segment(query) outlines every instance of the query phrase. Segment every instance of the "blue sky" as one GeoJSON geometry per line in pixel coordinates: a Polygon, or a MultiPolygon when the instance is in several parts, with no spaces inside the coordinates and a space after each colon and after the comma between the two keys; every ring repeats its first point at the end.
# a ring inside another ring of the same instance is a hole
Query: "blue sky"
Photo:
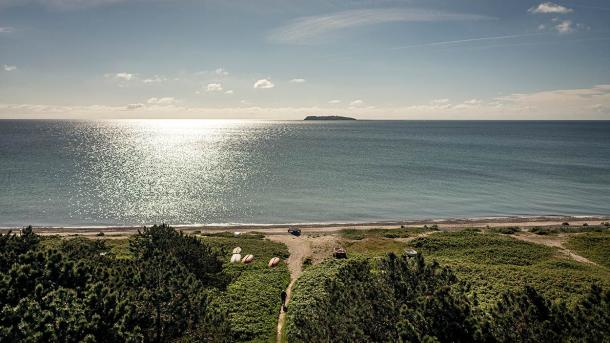
{"type": "Polygon", "coordinates": [[[50,0],[0,0],[0,118],[214,118],[299,119],[308,114],[341,114],[370,119],[610,119],[610,2],[591,0],[554,2],[477,0],[373,1],[314,1],[50,0]]]}

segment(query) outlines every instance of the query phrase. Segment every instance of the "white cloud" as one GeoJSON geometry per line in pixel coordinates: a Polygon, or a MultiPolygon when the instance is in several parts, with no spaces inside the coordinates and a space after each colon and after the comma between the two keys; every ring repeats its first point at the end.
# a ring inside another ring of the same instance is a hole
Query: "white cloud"
{"type": "Polygon", "coordinates": [[[482,102],[481,100],[475,99],[472,99],[464,101],[464,104],[470,105],[474,105],[481,104],[482,102]]]}
{"type": "Polygon", "coordinates": [[[160,83],[166,81],[167,79],[163,77],[157,76],[159,75],[155,75],[152,77],[143,79],[142,82],[146,84],[160,83]]]}
{"type": "Polygon", "coordinates": [[[541,23],[538,27],[538,30],[542,31],[546,29],[546,25],[542,24],[541,23]]]}
{"type": "Polygon", "coordinates": [[[301,78],[295,78],[290,80],[290,83],[305,83],[306,81],[305,79],[301,78]]]}
{"type": "Polygon", "coordinates": [[[16,30],[12,27],[0,27],[0,34],[5,33],[11,33],[15,31],[16,30]]]}
{"type": "Polygon", "coordinates": [[[225,76],[229,75],[229,72],[228,72],[224,69],[220,67],[216,69],[214,73],[219,76],[225,76]]]}
{"type": "Polygon", "coordinates": [[[441,98],[443,99],[436,99],[431,101],[431,104],[436,104],[436,105],[440,104],[444,104],[449,103],[449,99],[445,98],[441,98]]]}
{"type": "Polygon", "coordinates": [[[9,72],[11,72],[17,70],[17,67],[14,65],[10,65],[4,64],[3,67],[4,71],[9,72]]]}
{"type": "Polygon", "coordinates": [[[563,20],[558,24],[554,26],[555,29],[558,33],[563,34],[572,32],[575,30],[573,26],[572,25],[572,21],[570,20],[563,20]]]}
{"type": "Polygon", "coordinates": [[[130,104],[126,105],[125,109],[128,110],[135,110],[141,108],[145,106],[143,103],[132,103],[134,104],[130,104]]]}
{"type": "Polygon", "coordinates": [[[222,84],[218,83],[211,83],[207,85],[206,91],[209,92],[219,92],[223,90],[223,88],[222,84]]]}
{"type": "Polygon", "coordinates": [[[234,91],[232,90],[228,90],[223,93],[229,95],[235,94],[234,93],[234,91]]]}
{"type": "Polygon", "coordinates": [[[177,102],[175,98],[173,97],[162,97],[156,98],[158,97],[152,97],[147,100],[147,103],[153,105],[167,106],[176,104],[177,102]]]}
{"type": "Polygon", "coordinates": [[[363,100],[359,99],[355,100],[354,100],[349,103],[349,105],[353,107],[357,106],[361,106],[364,105],[365,102],[363,100]]]}
{"type": "Polygon", "coordinates": [[[312,113],[338,113],[359,118],[376,119],[518,119],[522,120],[535,119],[589,119],[606,120],[610,119],[610,83],[579,89],[550,90],[531,93],[519,93],[482,100],[469,100],[456,104],[446,103],[434,104],[430,103],[399,106],[394,107],[346,106],[269,107],[255,106],[245,101],[234,107],[190,107],[181,105],[173,98],[151,98],[145,105],[134,104],[119,106],[93,105],[83,106],[62,106],[38,104],[0,104],[0,118],[216,118],[223,119],[232,118],[265,119],[301,119],[312,113]]]}
{"type": "Polygon", "coordinates": [[[550,13],[559,14],[564,14],[569,13],[574,11],[570,8],[565,7],[551,2],[543,2],[545,3],[541,3],[537,6],[533,7],[528,10],[528,12],[533,13],[546,14],[550,13]]]}
{"type": "Polygon", "coordinates": [[[349,10],[327,14],[297,18],[288,24],[277,29],[270,33],[268,37],[271,41],[287,43],[306,43],[313,38],[320,36],[332,31],[361,26],[393,22],[425,22],[448,21],[481,20],[493,19],[489,17],[477,15],[435,11],[431,11],[411,8],[379,8],[375,9],[361,9],[349,10]]]}
{"type": "Polygon", "coordinates": [[[111,73],[105,74],[106,79],[107,78],[112,79],[119,81],[131,81],[135,79],[136,75],[131,73],[121,72],[118,73],[111,73]]]}
{"type": "Polygon", "coordinates": [[[341,100],[337,99],[334,99],[327,102],[330,104],[337,104],[341,103],[341,100]]]}
{"type": "Polygon", "coordinates": [[[275,86],[270,80],[266,79],[259,79],[254,83],[253,88],[258,89],[267,89],[274,88],[275,86]]]}

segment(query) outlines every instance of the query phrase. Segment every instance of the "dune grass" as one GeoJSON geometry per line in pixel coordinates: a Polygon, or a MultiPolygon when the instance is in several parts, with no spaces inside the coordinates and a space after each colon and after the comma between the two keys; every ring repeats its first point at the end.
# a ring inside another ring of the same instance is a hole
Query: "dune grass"
{"type": "Polygon", "coordinates": [[[445,265],[451,266],[462,281],[468,282],[483,304],[490,304],[496,301],[504,290],[516,290],[526,285],[532,286],[551,299],[563,299],[571,303],[577,301],[595,283],[606,287],[610,286],[610,272],[602,268],[577,262],[557,253],[554,248],[516,240],[508,236],[495,233],[482,233],[464,231],[451,233],[439,233],[423,238],[417,238],[408,244],[423,253],[427,259],[434,259],[445,265]]]}
{"type": "Polygon", "coordinates": [[[569,248],[574,250],[583,256],[603,266],[610,268],[610,231],[607,230],[603,232],[595,232],[578,235],[569,238],[565,245],[569,248]]]}

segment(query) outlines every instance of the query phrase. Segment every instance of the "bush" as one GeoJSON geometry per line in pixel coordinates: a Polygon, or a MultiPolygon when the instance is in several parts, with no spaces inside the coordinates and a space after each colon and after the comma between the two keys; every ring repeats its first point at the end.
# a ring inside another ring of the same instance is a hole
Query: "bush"
{"type": "Polygon", "coordinates": [[[224,341],[223,327],[227,327],[225,314],[209,307],[217,298],[218,289],[208,279],[215,279],[223,270],[213,265],[217,255],[204,244],[186,237],[167,226],[155,226],[137,234],[131,240],[134,255],[132,259],[117,259],[106,253],[110,250],[105,241],[80,238],[59,241],[53,245],[39,245],[40,239],[28,229],[24,229],[21,235],[0,235],[0,308],[0,341],[63,341],[67,342],[86,341],[174,341],[196,332],[208,341],[224,341]],[[205,267],[199,266],[199,258],[206,263],[205,267]]]}
{"type": "Polygon", "coordinates": [[[426,264],[420,254],[416,259],[391,254],[379,260],[355,259],[338,261],[334,260],[309,268],[296,283],[287,320],[287,338],[289,342],[345,341],[368,342],[546,342],[604,341],[610,334],[610,291],[604,291],[596,285],[592,287],[588,296],[573,307],[568,307],[564,302],[553,303],[538,293],[536,289],[527,286],[516,292],[505,292],[499,301],[490,308],[479,307],[475,296],[470,297],[468,287],[461,287],[451,269],[441,267],[436,263],[426,264]]]}
{"type": "Polygon", "coordinates": [[[522,230],[518,227],[496,227],[490,229],[490,232],[498,233],[502,234],[506,234],[511,235],[521,231],[522,230]]]}
{"type": "Polygon", "coordinates": [[[534,227],[530,229],[530,232],[534,233],[538,235],[543,235],[556,234],[558,230],[546,227],[534,227]]]}

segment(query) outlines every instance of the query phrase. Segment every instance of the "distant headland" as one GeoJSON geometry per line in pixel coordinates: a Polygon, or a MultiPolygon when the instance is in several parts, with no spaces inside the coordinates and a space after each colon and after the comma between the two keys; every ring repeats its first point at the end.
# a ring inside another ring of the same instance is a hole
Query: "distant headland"
{"type": "Polygon", "coordinates": [[[349,117],[341,116],[307,116],[304,120],[348,120],[355,120],[357,119],[349,117]]]}

